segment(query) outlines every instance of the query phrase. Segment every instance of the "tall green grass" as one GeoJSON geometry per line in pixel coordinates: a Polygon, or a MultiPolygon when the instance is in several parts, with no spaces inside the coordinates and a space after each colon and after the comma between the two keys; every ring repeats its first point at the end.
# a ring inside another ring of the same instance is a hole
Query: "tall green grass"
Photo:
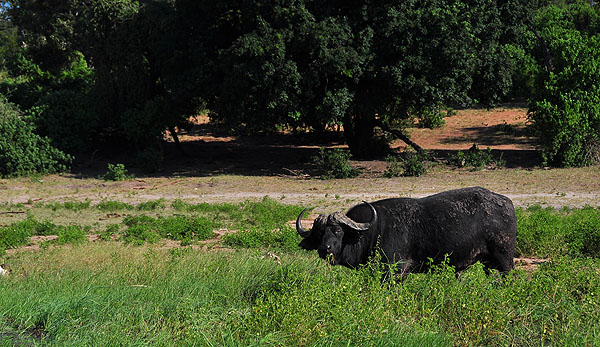
{"type": "Polygon", "coordinates": [[[194,241],[201,240],[205,240],[215,236],[213,230],[218,227],[218,224],[203,217],[191,218],[193,217],[179,216],[163,217],[155,218],[143,215],[129,216],[124,219],[124,224],[128,227],[125,232],[124,241],[140,244],[146,241],[153,243],[163,238],[181,241],[185,244],[189,244],[194,241]]]}
{"type": "Polygon", "coordinates": [[[308,346],[387,345],[418,346],[484,345],[491,346],[522,345],[598,345],[600,341],[600,281],[598,260],[559,257],[530,274],[517,270],[503,278],[487,275],[479,264],[456,276],[452,268],[442,265],[434,267],[430,273],[409,275],[403,281],[382,283],[380,267],[374,263],[357,270],[328,266],[311,252],[282,252],[280,264],[254,250],[239,250],[232,252],[180,250],[158,250],[146,247],[132,247],[117,243],[92,244],[52,249],[37,253],[22,253],[7,260],[14,270],[9,277],[0,279],[0,337],[5,344],[29,339],[35,343],[57,345],[213,345],[308,346]]]}
{"type": "Polygon", "coordinates": [[[518,230],[517,253],[527,256],[552,257],[568,254],[575,256],[593,257],[600,258],[600,209],[589,207],[578,209],[564,209],[557,211],[551,208],[542,208],[538,206],[533,206],[526,209],[516,209],[518,230]]]}

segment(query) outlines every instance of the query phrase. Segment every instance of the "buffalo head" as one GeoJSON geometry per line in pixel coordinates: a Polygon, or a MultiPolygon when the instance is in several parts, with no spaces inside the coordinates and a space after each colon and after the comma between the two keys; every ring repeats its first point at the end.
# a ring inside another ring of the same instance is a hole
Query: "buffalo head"
{"type": "Polygon", "coordinates": [[[302,227],[301,222],[302,216],[309,208],[307,207],[301,212],[296,221],[296,227],[298,234],[304,238],[300,245],[303,249],[316,249],[320,257],[329,261],[333,264],[338,264],[343,246],[344,237],[356,237],[357,233],[364,232],[377,222],[377,213],[375,209],[370,203],[363,202],[369,206],[372,212],[372,216],[370,221],[365,223],[356,222],[341,212],[337,212],[328,215],[322,214],[317,217],[311,230],[307,230],[302,227]]]}

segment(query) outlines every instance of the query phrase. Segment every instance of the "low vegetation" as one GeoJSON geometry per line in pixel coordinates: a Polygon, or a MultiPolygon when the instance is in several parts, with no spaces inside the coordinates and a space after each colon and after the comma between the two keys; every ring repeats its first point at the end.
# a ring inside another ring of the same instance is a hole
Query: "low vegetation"
{"type": "Polygon", "coordinates": [[[596,326],[600,315],[598,297],[600,290],[599,263],[597,259],[559,257],[544,264],[531,275],[519,269],[500,281],[494,276],[488,276],[478,264],[457,277],[452,268],[442,265],[425,274],[411,275],[399,282],[380,283],[380,269],[375,263],[357,270],[328,266],[308,252],[278,252],[281,262],[254,250],[238,250],[234,252],[200,252],[185,250],[159,250],[143,247],[131,248],[115,243],[97,243],[48,251],[42,254],[23,253],[11,260],[18,263],[18,269],[7,279],[0,279],[0,305],[2,326],[8,327],[0,335],[6,344],[17,339],[37,343],[94,345],[99,344],[123,345],[138,344],[176,345],[197,343],[209,345],[412,345],[595,345],[600,339],[596,326]]]}
{"type": "Polygon", "coordinates": [[[129,174],[127,170],[123,164],[117,163],[118,164],[107,163],[107,171],[103,176],[102,174],[102,179],[109,181],[121,181],[133,178],[133,175],[129,174]]]}
{"type": "Polygon", "coordinates": [[[322,146],[319,150],[319,154],[313,158],[313,162],[317,169],[321,174],[321,179],[344,178],[350,178],[358,176],[360,174],[360,170],[351,166],[349,163],[349,159],[351,158],[351,154],[345,150],[340,148],[325,149],[322,146]]]}
{"type": "MultiPolygon", "coordinates": [[[[85,234],[90,232],[89,226],[59,226],[30,217],[0,229],[0,247],[8,248],[26,244],[28,236],[58,234],[58,239],[47,245],[72,244],[68,247],[44,247],[41,252],[22,252],[4,255],[3,260],[13,272],[0,282],[0,343],[48,344],[146,344],[175,345],[199,343],[209,345],[426,345],[593,345],[600,342],[600,332],[595,328],[600,317],[600,235],[600,210],[593,208],[555,210],[536,206],[517,210],[519,232],[517,246],[519,255],[549,258],[535,270],[516,269],[503,279],[487,274],[479,263],[460,274],[445,264],[433,266],[428,273],[410,275],[398,282],[381,282],[383,270],[376,259],[357,270],[329,266],[314,253],[298,248],[299,236],[287,222],[295,218],[302,208],[266,198],[237,204],[192,204],[179,200],[162,204],[176,212],[168,217],[151,216],[140,210],[126,209],[130,214],[121,223],[109,225],[100,232],[100,239],[108,242],[85,243],[85,234]],[[179,248],[169,249],[152,247],[149,243],[163,239],[179,240],[183,246],[213,236],[214,228],[235,228],[240,231],[224,234],[222,242],[231,252],[179,248]],[[125,242],[112,242],[117,237],[125,242]]],[[[89,205],[87,211],[93,212],[98,205],[89,205]]]]}
{"type": "Polygon", "coordinates": [[[487,166],[503,167],[505,163],[501,155],[498,160],[495,160],[489,147],[485,150],[481,150],[475,143],[471,148],[465,152],[459,151],[448,158],[447,163],[448,165],[461,168],[464,167],[468,167],[479,170],[487,166]]]}
{"type": "Polygon", "coordinates": [[[410,151],[406,151],[399,156],[389,155],[385,158],[388,166],[384,172],[384,176],[389,178],[403,176],[419,177],[427,172],[427,170],[424,163],[429,159],[429,155],[424,151],[420,153],[410,151]]]}

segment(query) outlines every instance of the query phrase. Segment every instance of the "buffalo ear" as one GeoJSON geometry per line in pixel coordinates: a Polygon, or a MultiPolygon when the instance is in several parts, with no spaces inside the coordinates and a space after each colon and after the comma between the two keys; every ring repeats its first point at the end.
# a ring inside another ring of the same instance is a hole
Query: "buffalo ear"
{"type": "Polygon", "coordinates": [[[299,244],[300,247],[307,250],[314,250],[318,249],[318,244],[316,241],[309,238],[305,238],[307,239],[303,239],[299,244]]]}

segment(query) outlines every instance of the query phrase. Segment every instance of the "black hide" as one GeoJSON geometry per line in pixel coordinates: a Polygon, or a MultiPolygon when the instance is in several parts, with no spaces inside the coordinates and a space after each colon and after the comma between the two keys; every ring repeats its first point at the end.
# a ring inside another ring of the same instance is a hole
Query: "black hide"
{"type": "MultiPolygon", "coordinates": [[[[438,264],[447,253],[451,265],[460,271],[480,260],[487,267],[506,273],[512,269],[517,230],[514,208],[510,199],[480,187],[473,187],[443,192],[420,199],[396,198],[381,200],[371,203],[377,211],[377,220],[367,231],[357,231],[329,219],[321,217],[320,222],[315,224],[309,236],[302,241],[300,246],[306,249],[317,249],[321,258],[327,258],[335,264],[353,267],[366,263],[375,251],[379,251],[383,262],[397,265],[400,273],[424,271],[430,257],[438,264]]],[[[350,209],[346,215],[357,222],[367,222],[371,220],[373,213],[367,204],[360,204],[350,209]]]]}

